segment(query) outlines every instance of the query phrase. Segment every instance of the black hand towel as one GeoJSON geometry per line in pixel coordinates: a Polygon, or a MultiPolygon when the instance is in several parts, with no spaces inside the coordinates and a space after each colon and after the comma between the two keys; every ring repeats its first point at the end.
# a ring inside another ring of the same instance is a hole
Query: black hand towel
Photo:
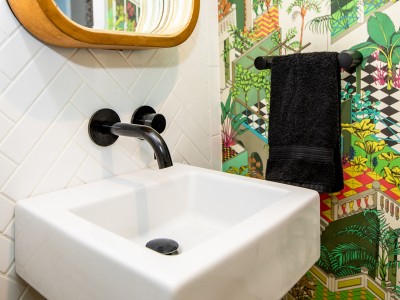
{"type": "Polygon", "coordinates": [[[340,151],[340,70],[337,52],[319,52],[315,53],[294,54],[274,57],[272,61],[271,76],[271,96],[268,138],[269,142],[269,158],[267,163],[266,180],[274,181],[313,189],[319,192],[335,192],[343,189],[343,176],[340,151]]]}

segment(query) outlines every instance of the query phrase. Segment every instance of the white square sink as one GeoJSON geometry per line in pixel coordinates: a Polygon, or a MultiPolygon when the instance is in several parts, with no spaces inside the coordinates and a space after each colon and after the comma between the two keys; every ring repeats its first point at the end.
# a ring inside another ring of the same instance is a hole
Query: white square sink
{"type": "Polygon", "coordinates": [[[16,269],[18,274],[47,298],[51,300],[89,299],[149,300],[225,300],[280,299],[315,262],[319,258],[320,238],[319,196],[316,191],[189,166],[176,164],[172,167],[160,170],[145,170],[19,201],[16,207],[16,269]],[[179,255],[164,255],[145,247],[146,242],[156,238],[171,238],[179,243],[179,255]]]}

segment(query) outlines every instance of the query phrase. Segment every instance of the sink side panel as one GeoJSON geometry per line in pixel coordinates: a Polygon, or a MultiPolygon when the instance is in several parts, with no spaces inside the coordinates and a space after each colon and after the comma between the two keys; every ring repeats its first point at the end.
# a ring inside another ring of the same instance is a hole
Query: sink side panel
{"type": "Polygon", "coordinates": [[[90,238],[86,241],[74,239],[63,230],[46,221],[30,208],[26,208],[22,205],[16,205],[16,224],[15,251],[16,270],[18,274],[33,287],[48,299],[57,300],[86,299],[106,300],[113,299],[129,300],[136,299],[161,300],[171,300],[168,289],[154,282],[147,281],[133,271],[117,261],[113,261],[104,253],[99,253],[91,249],[90,238]]]}
{"type": "Polygon", "coordinates": [[[191,182],[191,203],[190,208],[195,213],[212,219],[221,221],[231,225],[239,222],[270,206],[279,201],[289,194],[289,191],[270,185],[265,181],[260,181],[253,179],[240,177],[228,174],[211,172],[207,174],[200,173],[193,176],[191,182]]]}
{"type": "Polygon", "coordinates": [[[213,268],[193,279],[178,291],[173,300],[180,300],[219,300],[223,299],[236,300],[280,300],[284,295],[319,258],[320,245],[319,214],[319,199],[316,193],[314,197],[304,206],[290,215],[290,222],[275,223],[274,226],[243,248],[238,250],[213,268]]]}

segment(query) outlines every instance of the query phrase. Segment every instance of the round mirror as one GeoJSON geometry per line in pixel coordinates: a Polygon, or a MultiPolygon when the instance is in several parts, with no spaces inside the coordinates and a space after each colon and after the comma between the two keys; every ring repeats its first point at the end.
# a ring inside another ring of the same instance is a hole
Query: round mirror
{"type": "Polygon", "coordinates": [[[178,45],[188,38],[195,26],[199,12],[200,0],[23,0],[7,0],[14,13],[27,30],[40,39],[48,43],[65,47],[89,47],[115,49],[122,49],[168,47],[178,45]]]}

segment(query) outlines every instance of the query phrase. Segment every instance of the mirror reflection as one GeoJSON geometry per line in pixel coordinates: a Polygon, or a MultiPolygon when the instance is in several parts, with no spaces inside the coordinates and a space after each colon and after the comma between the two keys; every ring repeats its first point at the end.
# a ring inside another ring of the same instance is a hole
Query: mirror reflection
{"type": "Polygon", "coordinates": [[[164,2],[169,2],[162,0],[55,0],[57,5],[65,15],[75,22],[83,26],[96,29],[105,30],[130,32],[151,33],[159,31],[163,26],[168,18],[168,14],[164,13],[169,10],[164,10],[164,2]]]}

